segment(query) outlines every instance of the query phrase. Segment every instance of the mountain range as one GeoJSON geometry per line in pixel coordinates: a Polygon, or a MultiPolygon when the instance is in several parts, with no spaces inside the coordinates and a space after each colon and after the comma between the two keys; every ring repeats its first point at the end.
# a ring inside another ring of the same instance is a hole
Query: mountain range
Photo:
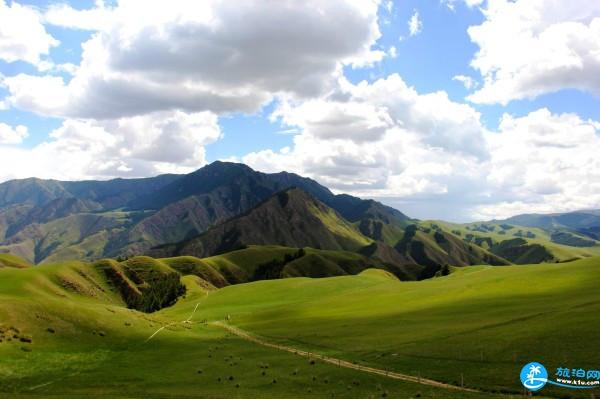
{"type": "Polygon", "coordinates": [[[74,259],[91,261],[103,258],[127,258],[139,255],[166,257],[186,255],[204,258],[254,246],[278,245],[283,247],[352,252],[379,262],[404,280],[432,277],[447,265],[460,266],[478,264],[505,265],[516,263],[556,262],[600,254],[600,211],[586,211],[549,215],[522,215],[507,219],[465,224],[454,224],[441,221],[419,221],[379,202],[332,192],[312,179],[285,172],[267,174],[255,171],[242,163],[214,162],[192,173],[184,175],[162,175],[150,178],[71,182],[35,179],[14,180],[0,184],[0,252],[13,254],[35,264],[74,259]]]}

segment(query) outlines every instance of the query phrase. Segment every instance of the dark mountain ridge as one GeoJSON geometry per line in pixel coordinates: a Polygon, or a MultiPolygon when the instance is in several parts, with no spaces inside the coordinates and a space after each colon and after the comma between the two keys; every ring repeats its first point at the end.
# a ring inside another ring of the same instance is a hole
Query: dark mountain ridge
{"type": "MultiPolygon", "coordinates": [[[[524,243],[509,241],[499,246],[503,237],[472,237],[475,230],[460,233],[462,229],[414,220],[395,209],[373,200],[365,200],[345,194],[335,194],[314,180],[288,172],[260,173],[241,163],[215,162],[187,175],[163,175],[152,178],[73,182],[35,179],[16,180],[0,184],[0,252],[13,253],[33,263],[45,263],[69,259],[92,260],[109,257],[129,257],[148,253],[160,248],[172,255],[187,247],[194,255],[203,257],[249,245],[279,245],[297,248],[307,247],[351,251],[396,267],[419,266],[418,278],[431,277],[447,265],[493,264],[501,265],[530,260],[555,261],[556,255],[529,231],[524,243]]],[[[554,244],[587,249],[574,253],[573,257],[582,256],[597,250],[598,229],[596,223],[600,216],[593,211],[542,216],[555,218],[545,222],[540,215],[521,215],[505,222],[538,223],[559,229],[548,234],[554,244]]]]}
{"type": "MultiPolygon", "coordinates": [[[[119,219],[101,236],[93,236],[92,250],[76,250],[77,255],[92,260],[99,257],[140,254],[157,245],[185,240],[246,211],[278,192],[291,187],[299,187],[354,222],[362,223],[365,234],[378,237],[388,224],[396,237],[401,227],[409,218],[397,211],[376,202],[345,195],[334,195],[330,190],[311,179],[285,172],[268,174],[255,171],[243,164],[217,161],[187,175],[165,175],[142,179],[117,179],[106,181],[67,182],[36,179],[15,180],[0,184],[0,251],[10,252],[18,248],[18,254],[31,261],[42,261],[53,255],[53,251],[43,251],[43,257],[34,256],[34,249],[49,237],[63,236],[57,229],[72,230],[73,219],[69,216],[103,212],[109,217],[119,219]]],[[[70,241],[54,246],[57,251],[75,244],[70,241]]],[[[63,256],[61,251],[53,260],[60,260],[63,256]]]]}

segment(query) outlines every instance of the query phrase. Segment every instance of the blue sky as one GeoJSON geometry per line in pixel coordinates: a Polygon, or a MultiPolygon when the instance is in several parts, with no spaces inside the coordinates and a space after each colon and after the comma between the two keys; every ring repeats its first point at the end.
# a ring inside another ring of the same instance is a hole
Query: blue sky
{"type": "Polygon", "coordinates": [[[191,3],[157,3],[144,9],[143,1],[97,2],[13,1],[0,1],[0,34],[8,45],[0,46],[0,153],[7,159],[40,158],[39,163],[22,168],[6,163],[1,180],[30,175],[69,179],[124,177],[189,171],[218,159],[237,160],[264,171],[289,170],[315,178],[337,191],[377,198],[387,203],[407,208],[416,216],[464,220],[507,215],[519,212],[600,206],[595,190],[595,176],[580,176],[573,170],[582,168],[567,161],[578,150],[550,151],[576,135],[586,152],[596,148],[600,115],[597,75],[595,24],[600,24],[599,7],[579,0],[561,6],[546,0],[420,0],[359,2],[332,0],[322,3],[322,16],[312,14],[310,3],[288,7],[278,15],[249,0],[238,8],[210,0],[201,11],[191,3]],[[584,179],[577,189],[559,180],[549,170],[561,170],[566,178],[584,179]],[[532,166],[520,173],[505,165],[531,162],[532,166]],[[468,88],[455,76],[467,76],[474,83],[468,88]],[[522,158],[533,152],[546,151],[537,160],[522,158]],[[54,168],[51,159],[64,158],[65,166],[54,168]],[[529,149],[519,159],[510,148],[529,149]],[[214,21],[203,18],[213,14],[220,24],[206,30],[214,21]],[[411,33],[408,25],[412,17],[419,27],[411,33]],[[68,158],[74,149],[81,148],[80,158],[68,158]],[[237,54],[229,64],[218,57],[237,54]],[[303,31],[303,24],[311,24],[311,35],[303,31]],[[236,15],[248,15],[246,25],[236,15]],[[166,142],[178,143],[165,151],[166,142]],[[163,32],[162,36],[151,36],[154,30],[163,32]],[[573,200],[587,194],[588,200],[573,200]]]}

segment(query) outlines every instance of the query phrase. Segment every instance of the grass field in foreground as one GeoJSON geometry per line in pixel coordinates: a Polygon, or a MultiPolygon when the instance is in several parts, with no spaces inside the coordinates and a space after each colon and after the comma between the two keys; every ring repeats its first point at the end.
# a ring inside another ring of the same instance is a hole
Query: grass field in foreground
{"type": "MultiPolygon", "coordinates": [[[[227,314],[231,316],[231,323],[274,341],[383,368],[457,384],[464,378],[465,385],[490,391],[494,390],[518,393],[522,390],[518,376],[521,366],[531,361],[542,362],[552,372],[558,367],[597,369],[600,365],[598,331],[600,324],[600,258],[591,258],[570,263],[523,266],[495,267],[485,266],[456,269],[452,275],[421,282],[400,282],[379,271],[369,270],[358,276],[331,278],[318,280],[298,279],[259,282],[226,288],[211,294],[201,306],[203,318],[220,318],[227,314]]],[[[582,397],[579,391],[548,387],[542,393],[560,396],[582,397]]]]}
{"type": "MultiPolygon", "coordinates": [[[[196,276],[182,277],[188,293],[172,307],[149,315],[128,309],[94,267],[78,262],[24,269],[4,268],[0,270],[0,327],[5,333],[0,348],[0,398],[250,398],[345,397],[374,398],[472,398],[499,397],[490,391],[505,391],[516,396],[521,390],[518,373],[523,364],[533,360],[541,362],[552,372],[553,367],[598,368],[598,329],[600,325],[599,259],[587,259],[571,263],[504,267],[473,267],[457,269],[449,276],[421,282],[400,282],[383,271],[369,270],[360,275],[320,279],[297,278],[256,282],[207,291],[196,276]],[[203,324],[182,325],[199,303],[193,321],[231,319],[230,323],[272,341],[369,365],[460,385],[461,374],[466,386],[481,389],[487,393],[464,393],[397,381],[317,362],[314,366],[304,358],[246,342],[214,326],[203,324]],[[91,281],[88,289],[73,290],[65,281],[78,283],[81,288],[91,281]],[[170,325],[147,343],[147,338],[163,325],[170,325]]],[[[557,397],[582,397],[580,392],[563,389],[544,388],[542,395],[557,397]]]]}
{"type": "MultiPolygon", "coordinates": [[[[217,327],[201,323],[186,325],[179,323],[189,317],[194,306],[206,296],[205,286],[195,275],[181,278],[188,289],[186,296],[168,311],[146,314],[125,308],[123,303],[94,267],[86,263],[72,262],[24,269],[1,269],[0,274],[0,356],[0,398],[73,398],[265,398],[398,397],[445,398],[448,391],[362,373],[318,362],[313,365],[306,359],[246,342],[217,327]],[[151,340],[146,341],[158,328],[168,326],[151,340]]],[[[453,392],[455,398],[479,398],[478,394],[453,392]]],[[[201,320],[198,313],[193,320],[201,320]]]]}

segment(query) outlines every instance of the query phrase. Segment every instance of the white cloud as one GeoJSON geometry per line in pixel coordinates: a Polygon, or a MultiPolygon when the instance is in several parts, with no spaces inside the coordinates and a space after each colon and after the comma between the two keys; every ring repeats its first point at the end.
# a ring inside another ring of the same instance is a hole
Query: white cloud
{"type": "Polygon", "coordinates": [[[600,95],[600,2],[585,0],[562,1],[552,0],[531,0],[527,1],[489,0],[483,11],[486,20],[480,25],[469,27],[468,32],[472,41],[479,46],[479,50],[470,64],[480,72],[484,79],[484,86],[468,98],[477,103],[497,103],[506,104],[514,99],[533,98],[542,94],[556,91],[567,88],[574,88],[600,95]]]}
{"type": "Polygon", "coordinates": [[[421,94],[406,85],[397,74],[371,83],[363,82],[355,85],[341,79],[339,89],[331,96],[299,103],[283,102],[274,115],[283,125],[300,131],[294,138],[294,146],[281,151],[268,150],[250,153],[239,159],[260,170],[271,171],[287,170],[312,177],[339,192],[345,192],[364,197],[377,198],[413,216],[457,220],[480,218],[487,219],[510,216],[516,213],[562,211],[600,206],[600,147],[599,122],[583,120],[575,114],[556,115],[544,108],[521,117],[504,115],[497,132],[490,132],[482,126],[479,114],[470,106],[451,101],[444,92],[421,94]]]}
{"type": "Polygon", "coordinates": [[[246,0],[233,3],[214,0],[199,2],[176,0],[165,3],[136,0],[123,0],[114,8],[98,8],[89,12],[70,9],[64,5],[50,10],[46,17],[48,21],[73,28],[100,29],[83,46],[82,62],[69,83],[50,77],[22,75],[4,79],[10,93],[8,100],[13,106],[46,115],[85,118],[115,118],[171,109],[179,109],[189,112],[208,110],[219,113],[238,111],[253,113],[279,93],[296,97],[315,96],[327,91],[341,72],[341,66],[364,67],[379,61],[386,55],[384,51],[372,49],[380,34],[377,22],[378,1],[374,0],[360,1],[344,0],[297,2],[292,0],[272,2],[246,0]]]}
{"type": "MultiPolygon", "coordinates": [[[[87,120],[65,120],[62,125],[50,134],[50,139],[30,149],[0,147],[0,180],[19,177],[35,177],[65,179],[88,179],[93,178],[149,176],[169,172],[190,172],[205,164],[205,146],[217,140],[221,135],[216,115],[206,112],[188,114],[178,111],[166,111],[147,115],[100,122],[87,120]]],[[[3,128],[0,124],[0,137],[3,128]]]]}
{"type": "Polygon", "coordinates": [[[450,10],[454,11],[455,9],[456,3],[464,2],[467,7],[471,8],[476,7],[481,5],[486,1],[484,0],[440,0],[440,3],[447,6],[450,10]]]}
{"type": "Polygon", "coordinates": [[[320,139],[345,139],[359,143],[369,141],[378,140],[393,123],[386,109],[365,103],[353,102],[343,102],[320,100],[309,100],[294,108],[286,104],[276,112],[274,116],[281,116],[285,125],[301,128],[305,133],[320,139]]]}
{"type": "Polygon", "coordinates": [[[393,59],[397,58],[398,54],[397,49],[395,46],[390,46],[389,50],[388,51],[388,56],[392,58],[393,59]]]}
{"type": "Polygon", "coordinates": [[[51,47],[57,46],[59,42],[47,33],[42,23],[42,17],[33,7],[21,5],[14,0],[9,6],[4,0],[0,0],[0,59],[8,62],[23,61],[36,65],[41,61],[40,56],[44,55],[48,55],[51,47]]]}
{"type": "Polygon", "coordinates": [[[469,76],[463,75],[457,75],[452,78],[452,80],[457,81],[462,83],[467,90],[472,90],[470,89],[475,88],[479,85],[478,84],[474,79],[469,76]]]}
{"type": "Polygon", "coordinates": [[[96,7],[91,9],[78,10],[65,3],[51,4],[44,14],[44,19],[46,23],[65,28],[87,30],[93,31],[102,29],[110,25],[112,16],[113,8],[105,6],[103,2],[96,2],[96,7]]]}
{"type": "Polygon", "coordinates": [[[392,75],[385,79],[379,79],[371,84],[364,82],[354,85],[342,79],[338,91],[331,96],[295,104],[284,102],[274,114],[285,126],[297,128],[302,132],[294,137],[294,147],[282,152],[268,150],[248,154],[241,160],[259,169],[269,171],[288,170],[310,176],[336,190],[369,197],[385,197],[388,203],[399,198],[463,194],[467,190],[458,184],[482,178],[485,174],[478,164],[489,158],[484,137],[486,133],[479,121],[479,114],[468,106],[452,102],[443,92],[420,95],[397,75],[392,75]]]}
{"type": "Polygon", "coordinates": [[[595,208],[600,205],[600,161],[597,156],[600,152],[600,139],[597,122],[583,120],[575,114],[554,115],[548,109],[540,109],[522,117],[503,116],[499,129],[500,133],[489,137],[492,156],[490,173],[488,177],[488,183],[493,190],[496,197],[489,205],[479,205],[475,215],[486,218],[499,216],[504,217],[525,212],[555,212],[595,208]]]}
{"type": "Polygon", "coordinates": [[[420,20],[419,13],[416,9],[408,22],[409,32],[410,36],[414,36],[418,34],[422,31],[423,25],[422,21],[420,20]]]}
{"type": "Polygon", "coordinates": [[[72,63],[68,63],[56,64],[51,61],[45,60],[38,63],[37,67],[40,72],[53,73],[62,72],[66,73],[70,75],[74,75],[77,70],[77,66],[72,63]]]}
{"type": "Polygon", "coordinates": [[[4,123],[0,123],[0,144],[20,144],[28,135],[28,131],[27,127],[22,125],[18,125],[14,128],[4,123]]]}

